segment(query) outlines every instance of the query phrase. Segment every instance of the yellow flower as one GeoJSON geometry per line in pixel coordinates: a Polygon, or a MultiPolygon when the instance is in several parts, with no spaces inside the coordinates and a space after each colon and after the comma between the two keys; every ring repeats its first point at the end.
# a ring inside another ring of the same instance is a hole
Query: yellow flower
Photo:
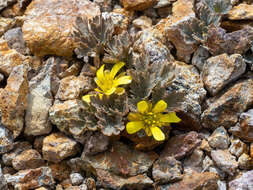
{"type": "MultiPolygon", "coordinates": [[[[132,79],[131,76],[126,76],[124,72],[117,75],[118,71],[126,64],[122,62],[117,62],[113,67],[111,71],[107,70],[104,70],[105,65],[102,65],[98,70],[96,74],[95,82],[99,88],[96,88],[95,91],[96,91],[100,94],[98,95],[101,96],[104,94],[109,96],[110,95],[114,93],[120,95],[125,93],[125,89],[118,86],[131,83],[132,79]]],[[[93,95],[84,95],[82,99],[87,102],[90,102],[90,97],[93,95]]]]}
{"type": "Polygon", "coordinates": [[[181,119],[176,116],[175,112],[167,113],[163,113],[166,109],[167,108],[167,104],[165,101],[161,100],[157,102],[155,106],[153,108],[151,103],[146,101],[142,101],[138,102],[137,106],[138,112],[136,113],[129,113],[128,118],[129,121],[126,126],[126,129],[129,134],[132,134],[137,132],[142,129],[145,131],[148,136],[153,136],[155,140],[160,141],[164,140],[165,136],[160,127],[168,125],[171,123],[177,123],[181,121],[181,119]]]}

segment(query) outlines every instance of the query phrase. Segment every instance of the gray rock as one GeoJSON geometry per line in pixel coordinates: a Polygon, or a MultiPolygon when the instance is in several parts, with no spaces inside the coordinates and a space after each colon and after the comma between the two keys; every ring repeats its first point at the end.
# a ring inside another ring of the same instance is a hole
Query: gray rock
{"type": "Polygon", "coordinates": [[[208,139],[208,141],[209,145],[213,148],[222,149],[227,149],[229,147],[230,141],[228,134],[225,128],[224,127],[220,127],[216,129],[208,139]]]}
{"type": "Polygon", "coordinates": [[[198,149],[195,149],[191,155],[185,159],[183,163],[184,169],[191,168],[189,169],[195,170],[195,171],[200,173],[202,171],[202,167],[204,158],[204,152],[201,150],[197,148],[198,149]]]}
{"type": "Polygon", "coordinates": [[[207,49],[202,46],[200,46],[194,53],[192,59],[192,64],[198,68],[200,72],[201,71],[202,71],[206,61],[210,56],[210,54],[207,49]]]}
{"type": "Polygon", "coordinates": [[[250,171],[246,172],[245,172],[238,178],[233,180],[229,182],[229,190],[249,190],[253,189],[253,170],[250,171]]]}
{"type": "Polygon", "coordinates": [[[172,82],[168,87],[168,91],[181,93],[185,94],[184,99],[184,100],[179,108],[178,107],[179,112],[179,116],[182,120],[179,124],[179,125],[184,126],[186,130],[198,130],[202,127],[201,126],[199,119],[202,112],[201,107],[201,105],[206,95],[206,90],[204,89],[204,85],[201,79],[198,71],[194,66],[185,64],[186,63],[180,62],[175,62],[176,67],[175,72],[175,78],[172,82]]]}
{"type": "Polygon", "coordinates": [[[99,132],[96,132],[93,134],[86,140],[84,149],[84,153],[88,155],[94,155],[98,153],[103,152],[108,149],[109,143],[109,137],[104,135],[103,134],[99,132]]]}
{"type": "Polygon", "coordinates": [[[231,144],[229,148],[230,153],[238,158],[239,157],[244,153],[248,154],[246,153],[248,153],[248,148],[246,144],[239,139],[238,138],[234,138],[232,139],[231,140],[231,144]]]}
{"type": "Polygon", "coordinates": [[[206,172],[207,171],[215,173],[222,179],[225,179],[226,175],[227,177],[226,173],[221,170],[215,166],[215,165],[212,159],[208,156],[206,156],[203,161],[202,170],[202,172],[206,172]]]}
{"type": "Polygon", "coordinates": [[[8,30],[3,36],[3,37],[7,42],[10,49],[16,49],[16,51],[24,55],[29,54],[29,50],[26,46],[23,37],[22,29],[19,27],[8,30]]]}
{"type": "Polygon", "coordinates": [[[83,176],[79,173],[72,173],[71,175],[70,173],[70,178],[72,185],[76,186],[82,184],[84,180],[83,176]]]}
{"type": "Polygon", "coordinates": [[[152,175],[156,183],[157,182],[160,184],[168,183],[177,181],[182,179],[183,178],[182,171],[183,170],[181,164],[182,163],[178,161],[173,157],[167,157],[165,158],[161,158],[159,159],[153,164],[152,175]]]}
{"type": "Polygon", "coordinates": [[[207,128],[215,129],[220,126],[225,126],[223,127],[228,128],[234,125],[235,125],[238,120],[238,116],[245,111],[251,106],[253,105],[253,79],[249,78],[251,79],[241,80],[239,81],[220,95],[215,97],[214,98],[208,106],[208,108],[202,113],[201,117],[202,121],[202,125],[207,128]]]}
{"type": "Polygon", "coordinates": [[[220,54],[222,55],[215,56],[208,59],[207,60],[203,68],[202,74],[202,78],[205,85],[210,94],[214,96],[215,95],[219,92],[228,84],[232,81],[234,81],[237,79],[245,72],[246,68],[246,64],[243,59],[243,57],[239,54],[234,54],[229,56],[226,54],[220,54]]]}
{"type": "Polygon", "coordinates": [[[253,158],[252,158],[247,154],[244,153],[239,157],[238,162],[239,168],[242,169],[248,170],[253,169],[253,158]]]}
{"type": "Polygon", "coordinates": [[[14,145],[14,139],[12,133],[6,128],[2,125],[1,120],[0,122],[0,155],[5,153],[13,149],[14,145]]]}
{"type": "Polygon", "coordinates": [[[56,68],[57,70],[55,59],[53,58],[49,58],[41,70],[40,73],[30,80],[29,87],[30,91],[28,95],[28,105],[26,113],[25,122],[26,120],[26,125],[24,133],[27,135],[31,135],[35,136],[49,134],[52,128],[49,118],[49,110],[53,103],[53,96],[52,92],[57,85],[59,81],[58,77],[56,75],[56,68]]]}
{"type": "Polygon", "coordinates": [[[0,73],[0,84],[4,79],[4,75],[0,73]]]}
{"type": "Polygon", "coordinates": [[[236,162],[236,158],[230,154],[228,150],[213,150],[212,152],[211,150],[211,155],[212,159],[217,166],[223,171],[227,173],[229,175],[233,176],[235,174],[238,167],[238,163],[236,162]]]}
{"type": "Polygon", "coordinates": [[[177,0],[158,0],[157,4],[153,7],[156,8],[162,8],[170,5],[175,1],[177,0]]]}
{"type": "Polygon", "coordinates": [[[218,185],[218,189],[216,190],[227,190],[227,186],[225,181],[222,181],[218,180],[217,183],[218,185]]]}
{"type": "Polygon", "coordinates": [[[2,172],[1,165],[0,166],[0,189],[3,190],[8,190],[7,183],[5,178],[2,172]]]}

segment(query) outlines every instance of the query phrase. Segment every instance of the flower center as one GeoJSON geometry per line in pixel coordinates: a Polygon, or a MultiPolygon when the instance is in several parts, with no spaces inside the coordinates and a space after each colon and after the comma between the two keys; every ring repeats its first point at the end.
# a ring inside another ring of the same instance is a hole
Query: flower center
{"type": "Polygon", "coordinates": [[[153,126],[159,126],[157,127],[161,126],[161,123],[158,118],[158,115],[154,113],[150,112],[142,116],[143,117],[142,120],[144,121],[145,125],[146,126],[150,126],[148,127],[153,126]]]}

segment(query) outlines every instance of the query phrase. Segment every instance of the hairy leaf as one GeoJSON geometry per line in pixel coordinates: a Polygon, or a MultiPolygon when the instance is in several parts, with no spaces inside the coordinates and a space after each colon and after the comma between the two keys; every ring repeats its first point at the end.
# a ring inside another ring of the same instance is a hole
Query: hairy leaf
{"type": "Polygon", "coordinates": [[[94,109],[93,116],[95,116],[97,120],[97,129],[101,130],[101,132],[105,135],[109,136],[113,135],[117,135],[122,131],[126,128],[125,127],[123,122],[123,118],[128,112],[128,108],[127,97],[128,96],[124,95],[119,96],[114,94],[110,96],[103,96],[101,99],[99,96],[95,96],[91,97],[91,101],[90,105],[91,109],[94,109]]]}
{"type": "Polygon", "coordinates": [[[127,31],[113,37],[107,44],[105,48],[105,54],[103,60],[103,62],[108,63],[115,63],[121,61],[127,63],[129,62],[130,50],[130,49],[132,45],[132,41],[130,36],[127,31]]]}

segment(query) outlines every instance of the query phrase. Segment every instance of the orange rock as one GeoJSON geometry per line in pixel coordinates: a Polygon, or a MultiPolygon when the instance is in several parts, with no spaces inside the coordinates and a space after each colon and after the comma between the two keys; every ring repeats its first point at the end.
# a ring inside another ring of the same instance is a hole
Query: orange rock
{"type": "Polygon", "coordinates": [[[27,8],[26,13],[25,11],[26,18],[23,26],[24,38],[28,47],[29,47],[33,54],[38,56],[42,56],[50,54],[61,56],[71,57],[74,49],[76,45],[75,44],[74,39],[71,34],[72,33],[76,18],[80,16],[87,18],[91,18],[95,16],[100,14],[99,7],[95,4],[87,0],[78,1],[72,0],[57,0],[53,1],[49,0],[34,0],[27,8]]]}
{"type": "Polygon", "coordinates": [[[157,2],[157,0],[121,0],[122,3],[125,9],[130,10],[139,11],[144,10],[150,7],[155,5],[157,2]]]}
{"type": "Polygon", "coordinates": [[[237,6],[233,7],[228,13],[228,19],[233,20],[253,20],[253,5],[250,5],[243,3],[237,6]]]}

